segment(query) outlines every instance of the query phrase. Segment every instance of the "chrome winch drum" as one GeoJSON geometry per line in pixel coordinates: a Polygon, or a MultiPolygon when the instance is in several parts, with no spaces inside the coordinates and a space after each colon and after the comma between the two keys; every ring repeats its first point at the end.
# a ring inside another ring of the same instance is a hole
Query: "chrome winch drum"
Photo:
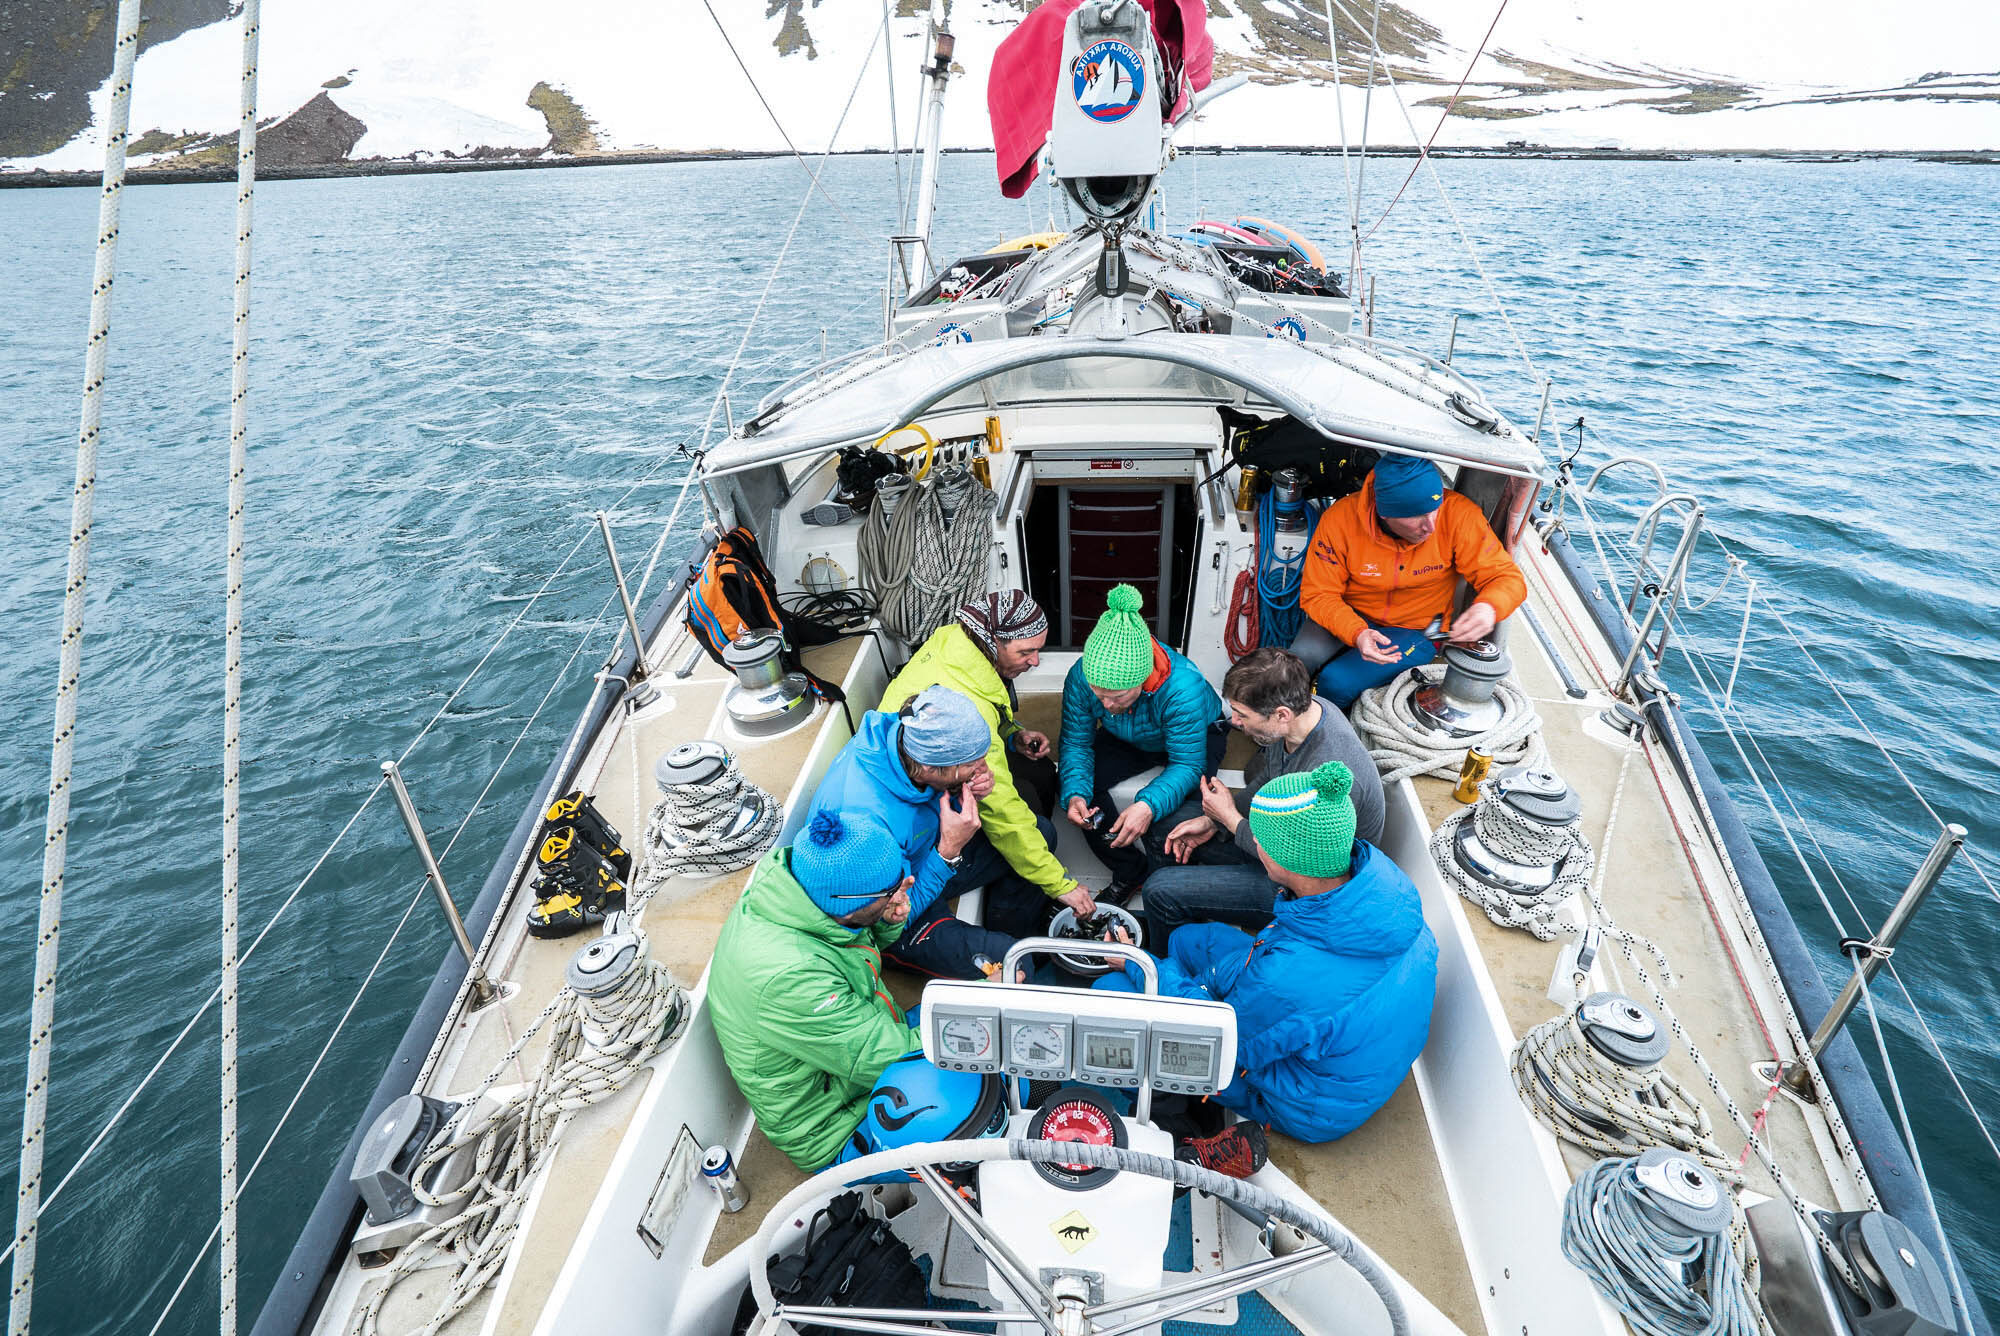
{"type": "Polygon", "coordinates": [[[1447,645],[1441,655],[1446,670],[1441,681],[1418,687],[1413,698],[1413,710],[1418,722],[1452,738],[1469,738],[1487,733],[1500,724],[1507,710],[1496,697],[1496,687],[1511,672],[1511,661],[1505,650],[1494,641],[1482,640],[1466,645],[1447,645]]]}
{"type": "Polygon", "coordinates": [[[724,774],[730,763],[730,752],[719,743],[705,739],[679,745],[660,757],[655,764],[655,780],[663,794],[681,786],[712,783],[724,774]]]}
{"type": "Polygon", "coordinates": [[[783,636],[776,630],[742,634],[723,649],[723,662],[738,679],[725,698],[725,708],[735,726],[746,735],[760,737],[782,733],[811,717],[814,703],[803,673],[786,673],[782,664],[783,636]]]}
{"type": "Polygon", "coordinates": [[[1581,812],[1580,797],[1554,772],[1520,765],[1501,773],[1469,818],[1459,824],[1452,841],[1452,860],[1468,875],[1493,888],[1524,899],[1547,893],[1576,847],[1570,837],[1581,812]],[[1495,812],[1489,804],[1505,807],[1505,814],[1495,812]]]}

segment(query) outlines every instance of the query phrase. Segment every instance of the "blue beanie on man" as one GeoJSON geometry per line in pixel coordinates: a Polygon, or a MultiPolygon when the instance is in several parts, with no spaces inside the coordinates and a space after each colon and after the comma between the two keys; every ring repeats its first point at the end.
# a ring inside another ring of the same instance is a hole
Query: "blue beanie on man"
{"type": "Polygon", "coordinates": [[[1385,518],[1409,518],[1427,515],[1440,508],[1444,491],[1442,476],[1436,465],[1426,459],[1412,456],[1392,454],[1383,456],[1373,470],[1376,514],[1385,518]]]}
{"type": "Polygon", "coordinates": [[[987,755],[992,735],[986,720],[968,697],[948,687],[933,685],[920,692],[900,710],[902,747],[909,759],[918,764],[946,769],[969,764],[987,755]]]}
{"type": "Polygon", "coordinates": [[[901,846],[879,819],[859,812],[843,813],[828,810],[819,812],[792,846],[791,873],[811,901],[831,917],[839,918],[861,908],[897,886],[908,870],[901,846]]]}

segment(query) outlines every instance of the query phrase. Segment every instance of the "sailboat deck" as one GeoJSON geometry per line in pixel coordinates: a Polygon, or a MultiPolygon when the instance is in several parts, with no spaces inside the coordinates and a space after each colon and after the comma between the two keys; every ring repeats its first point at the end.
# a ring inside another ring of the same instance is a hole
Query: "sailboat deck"
{"type": "MultiPolygon", "coordinates": [[[[1773,997],[1759,997],[1748,944],[1727,904],[1723,876],[1691,833],[1685,796],[1655,776],[1656,757],[1621,748],[1607,731],[1585,726],[1604,707],[1602,695],[1571,701],[1539,646],[1524,633],[1511,642],[1519,681],[1540,712],[1553,765],[1583,796],[1583,829],[1601,855],[1603,898],[1619,924],[1661,945],[1681,983],[1669,996],[1681,1020],[1742,1107],[1754,1115],[1765,1095],[1749,1064],[1772,1055],[1773,997]]],[[[1475,1251],[1462,1246],[1456,1184],[1441,1161],[1433,1124],[1443,1111],[1428,1108],[1411,1078],[1370,1122],[1339,1142],[1312,1146],[1273,1134],[1272,1162],[1389,1263],[1453,1322],[1470,1333],[1488,1330],[1475,1251]]],[[[648,1070],[624,1094],[582,1114],[569,1129],[524,1228],[510,1280],[476,1301],[449,1331],[533,1332],[571,1248],[614,1168],[647,1084],[658,1075],[648,1070]]],[[[690,738],[714,735],[729,677],[703,658],[686,679],[659,676],[665,698],[601,742],[593,762],[595,799],[609,820],[637,843],[653,792],[651,766],[660,755],[690,738]]],[[[464,1018],[440,1088],[463,1089],[493,1066],[558,989],[576,941],[540,942],[522,936],[497,953],[508,990],[503,1005],[464,1018]]],[[[709,879],[671,881],[652,899],[643,918],[655,952],[698,997],[715,941],[749,874],[743,871],[709,879]]],[[[1557,1013],[1548,995],[1561,946],[1491,924],[1471,906],[1463,906],[1471,939],[1515,1036],[1557,1013]]],[[[749,779],[796,803],[817,779],[813,759],[846,737],[838,711],[823,708],[817,725],[737,749],[749,779]]],[[[752,1209],[719,1218],[696,1258],[711,1265],[753,1234],[764,1210],[804,1177],[754,1129],[737,1157],[752,1209]]],[[[1822,1169],[1823,1130],[1782,1099],[1768,1109],[1768,1136],[1802,1193],[1816,1201],[1847,1202],[1822,1169]]],[[[1565,653],[1587,678],[1589,650],[1578,608],[1539,570],[1530,576],[1531,593],[1547,624],[1571,630],[1565,653]]],[[[853,640],[812,652],[814,670],[834,680],[874,677],[873,650],[853,640]]],[[[1743,1142],[1681,1051],[1667,1065],[1709,1107],[1721,1144],[1734,1155],[1743,1142]]],[[[1021,700],[1023,722],[1054,735],[1061,700],[1044,674],[1021,700]]],[[[1631,966],[1608,944],[1600,960],[1603,984],[1651,1001],[1631,966]]],[[[1447,782],[1423,778],[1413,791],[1431,827],[1456,808],[1447,782]]],[[[406,1284],[385,1313],[387,1324],[430,1311],[421,1278],[406,1284]]],[[[1094,866],[1078,839],[1065,839],[1062,852],[1085,876],[1094,866]]],[[[920,995],[923,980],[890,974],[906,1002],[920,995]]],[[[520,1059],[522,1079],[536,1068],[544,1035],[520,1059]]],[[[1753,1159],[1748,1182],[1757,1192],[1775,1191],[1753,1159]]],[[[1571,1174],[1590,1163],[1588,1154],[1563,1151],[1571,1174]]],[[[1227,765],[1241,764],[1241,740],[1227,765]]]]}

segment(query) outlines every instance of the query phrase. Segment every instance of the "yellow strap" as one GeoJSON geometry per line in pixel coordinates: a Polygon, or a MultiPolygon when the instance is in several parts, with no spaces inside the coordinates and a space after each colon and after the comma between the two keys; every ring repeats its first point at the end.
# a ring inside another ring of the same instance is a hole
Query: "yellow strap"
{"type": "MultiPolygon", "coordinates": [[[[927,428],[917,423],[910,423],[885,433],[874,442],[874,448],[881,449],[886,441],[907,430],[917,432],[923,439],[924,458],[911,476],[913,481],[920,481],[926,477],[932,466],[938,445],[937,440],[927,428]]],[[[892,452],[899,454],[910,454],[921,447],[913,445],[892,452]]]]}

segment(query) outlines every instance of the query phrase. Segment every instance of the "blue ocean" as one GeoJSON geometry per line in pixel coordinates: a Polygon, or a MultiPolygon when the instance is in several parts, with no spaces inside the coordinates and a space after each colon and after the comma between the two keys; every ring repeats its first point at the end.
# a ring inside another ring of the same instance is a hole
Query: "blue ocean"
{"type": "MultiPolygon", "coordinates": [[[[727,376],[733,414],[820,355],[875,338],[900,183],[888,157],[834,159],[805,207],[806,169],[794,159],[270,183],[257,188],[243,722],[242,896],[245,945],[285,907],[243,969],[243,1308],[254,1315],[448,941],[378,773],[398,756],[458,898],[468,903],[618,634],[609,573],[589,516],[608,508],[628,573],[644,571],[727,376]]],[[[1746,565],[1677,635],[1728,674],[1750,577],[1759,585],[1733,701],[1786,788],[1774,821],[1678,652],[1667,662],[1831,982],[1847,973],[1835,942],[1881,922],[1943,817],[1971,827],[1968,850],[1898,950],[1894,966],[1963,1091],[1888,974],[1875,988],[1892,1056],[1948,1226],[1991,1311],[2000,1311],[2000,1077],[1990,1021],[2000,1008],[2000,882],[1994,675],[2000,666],[2000,370],[2000,172],[1914,163],[1452,161],[1438,165],[1458,221],[1422,172],[1385,214],[1412,163],[1370,161],[1360,216],[1381,334],[1441,355],[1457,314],[1456,363],[1526,428],[1552,379],[1547,448],[1587,469],[1614,453],[1643,453],[1706,503],[1709,528],[1746,565]]],[[[43,1331],[213,1331],[215,1258],[197,1261],[216,1216],[217,1028],[210,1010],[73,1178],[64,1176],[213,990],[218,977],[224,582],[234,188],[136,187],[125,194],[91,558],[47,1161],[36,1314],[43,1331]]],[[[0,445],[13,461],[0,543],[0,735],[8,740],[0,863],[20,896],[1,967],[0,1090],[22,1087],[70,497],[97,211],[95,190],[0,190],[0,445]]],[[[1344,255],[1349,211],[1339,156],[1183,157],[1165,179],[1167,221],[1251,213],[1288,221],[1344,255]]],[[[1000,200],[988,155],[943,162],[938,249],[976,250],[1065,219],[1039,186],[1024,203],[1000,200]]],[[[1729,567],[1705,544],[1689,592],[1708,597],[1729,567]]],[[[1631,515],[1637,473],[1608,488],[1604,516],[1631,515]]],[[[655,590],[687,549],[689,525],[660,547],[655,590]]]]}

